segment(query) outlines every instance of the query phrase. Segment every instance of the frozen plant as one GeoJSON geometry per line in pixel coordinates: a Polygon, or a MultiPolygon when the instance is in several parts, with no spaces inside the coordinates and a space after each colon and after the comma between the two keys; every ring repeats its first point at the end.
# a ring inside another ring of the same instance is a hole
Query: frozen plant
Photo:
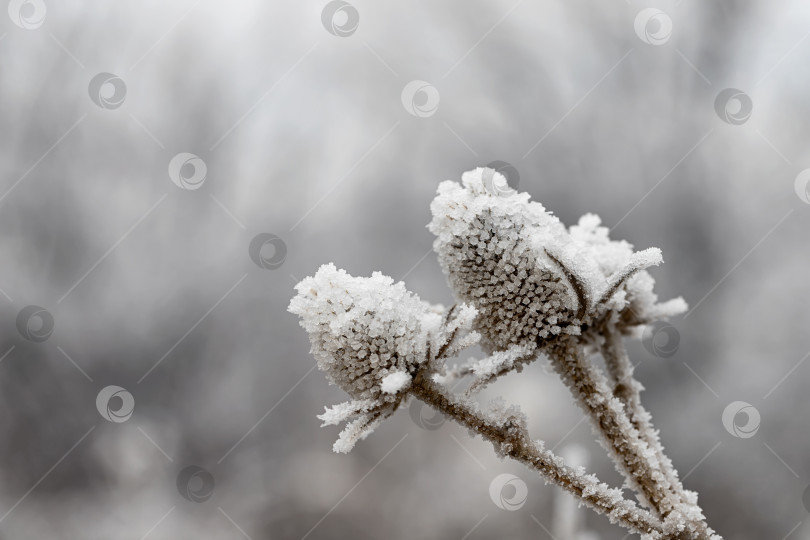
{"type": "Polygon", "coordinates": [[[597,215],[587,214],[569,229],[527,194],[511,191],[502,175],[485,167],[464,173],[461,183],[443,181],[431,206],[433,218],[428,227],[436,237],[434,248],[458,303],[448,309],[422,301],[401,283],[375,272],[370,278],[353,277],[329,263],[298,284],[288,310],[300,317],[302,327],[308,332],[317,364],[330,381],[348,393],[352,400],[329,408],[319,417],[325,426],[348,422],[334,446],[335,452],[347,452],[408,399],[417,398],[493,444],[496,454],[521,462],[599,513],[646,539],[723,540],[707,526],[695,493],[684,489],[639,398],[643,387],[633,376],[633,369],[624,347],[624,337],[639,337],[646,325],[684,312],[687,304],[680,298],[659,304],[648,268],[662,263],[660,250],[653,248],[637,252],[625,241],[611,240],[597,215]],[[540,357],[546,357],[591,421],[594,432],[637,497],[637,503],[544,447],[543,441],[530,438],[524,413],[501,398],[484,408],[475,399],[477,392],[503,375],[518,371],[540,357]],[[488,357],[449,365],[447,361],[473,345],[479,345],[488,357]],[[449,390],[461,378],[471,379],[467,389],[458,393],[449,390]],[[606,370],[600,368],[592,356],[602,354],[606,370]]]}
{"type": "MultiPolygon", "coordinates": [[[[559,491],[555,495],[551,526],[551,531],[546,531],[554,540],[599,540],[598,534],[585,530],[582,513],[579,509],[576,498],[563,491],[559,491]]],[[[571,467],[586,467],[588,462],[588,454],[585,449],[577,445],[571,445],[561,449],[561,456],[571,467]]]]}

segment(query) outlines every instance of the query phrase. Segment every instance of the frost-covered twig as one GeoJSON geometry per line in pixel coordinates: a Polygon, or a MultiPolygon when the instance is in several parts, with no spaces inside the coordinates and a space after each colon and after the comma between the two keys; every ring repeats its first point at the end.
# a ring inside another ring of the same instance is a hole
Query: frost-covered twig
{"type": "Polygon", "coordinates": [[[513,419],[503,419],[499,421],[480,412],[474,405],[448,393],[436,383],[421,376],[411,390],[414,396],[435,408],[447,417],[468,428],[493,444],[497,453],[519,461],[541,474],[547,481],[565,489],[589,507],[607,515],[611,522],[618,523],[632,531],[653,538],[662,538],[662,523],[650,513],[623,497],[620,490],[610,488],[595,477],[565,465],[562,459],[543,447],[542,443],[530,439],[524,423],[513,419]]]}
{"type": "MultiPolygon", "coordinates": [[[[598,540],[598,536],[593,532],[585,530],[583,516],[576,499],[567,493],[559,492],[555,493],[550,536],[555,540],[598,540]]],[[[588,462],[588,455],[584,448],[577,445],[565,446],[561,452],[563,459],[573,468],[587,467],[588,462]]]]}
{"type": "Polygon", "coordinates": [[[569,229],[525,193],[492,192],[485,179],[496,172],[479,169],[463,174],[462,184],[443,181],[431,206],[433,219],[428,228],[437,236],[433,246],[459,304],[444,312],[424,302],[388,277],[376,273],[370,278],[355,278],[326,264],[315,275],[300,282],[289,309],[301,317],[320,368],[354,400],[334,407],[319,416],[326,424],[349,421],[333,449],[345,453],[410,396],[417,397],[494,444],[499,454],[517,459],[633,531],[655,538],[694,540],[721,540],[707,525],[694,493],[684,490],[640,401],[641,384],[633,378],[631,365],[623,347],[622,336],[639,336],[644,325],[684,312],[687,304],[680,298],[659,304],[647,268],[662,263],[661,252],[654,248],[634,253],[629,242],[610,240],[598,217],[588,213],[569,229]],[[487,384],[545,355],[585,412],[591,417],[594,430],[630,486],[651,511],[643,510],[589,476],[570,468],[528,436],[524,417],[514,408],[496,415],[481,412],[470,397],[487,384]],[[487,358],[448,368],[445,361],[477,343],[488,354],[487,358]],[[471,374],[473,381],[463,396],[449,393],[444,385],[471,374]],[[604,355],[607,375],[589,355],[600,350],[604,355]]]}
{"type": "Polygon", "coordinates": [[[645,441],[656,453],[656,457],[672,489],[678,496],[682,496],[683,488],[671,462],[664,454],[658,435],[652,426],[651,417],[641,403],[640,394],[643,389],[642,385],[633,375],[634,370],[625,349],[621,335],[614,331],[607,331],[601,350],[613,389],[613,395],[621,401],[633,426],[645,441]]]}
{"type": "Polygon", "coordinates": [[[471,363],[467,368],[468,372],[476,377],[466,392],[468,396],[474,394],[500,377],[509,373],[521,371],[522,366],[534,360],[538,354],[535,346],[525,345],[511,347],[504,351],[496,351],[488,357],[471,363]]]}
{"type": "Polygon", "coordinates": [[[697,504],[697,493],[685,490],[671,461],[665,454],[658,433],[653,426],[651,416],[643,406],[640,397],[643,386],[633,375],[634,369],[627,354],[621,335],[612,325],[604,333],[604,340],[601,350],[613,388],[613,393],[622,403],[633,426],[654,453],[660,472],[664,475],[672,493],[681,509],[681,513],[692,522],[692,526],[702,534],[708,535],[705,518],[697,504]]]}
{"type": "MultiPolygon", "coordinates": [[[[329,379],[348,393],[353,400],[327,409],[319,417],[325,426],[349,421],[333,448],[337,452],[349,452],[356,442],[364,438],[408,396],[414,396],[492,443],[500,455],[516,459],[542,474],[544,478],[576,495],[581,501],[631,530],[655,538],[661,538],[662,524],[655,516],[623,497],[620,490],[610,488],[592,476],[566,466],[560,458],[529,437],[524,417],[516,407],[507,408],[499,414],[486,413],[465,397],[453,395],[437,382],[444,356],[432,357],[429,350],[438,343],[448,343],[471,331],[465,317],[456,324],[452,316],[440,317],[415,295],[406,291],[403,285],[377,273],[370,278],[355,278],[331,265],[323,265],[313,277],[307,278],[297,286],[298,294],[291,302],[290,310],[301,317],[301,324],[309,332],[313,353],[329,379]]],[[[448,351],[452,348],[442,345],[440,350],[448,351]]]]}
{"type": "Polygon", "coordinates": [[[620,467],[633,488],[641,494],[651,507],[657,509],[663,518],[675,509],[677,502],[673,500],[668,483],[661,473],[657,464],[650,453],[646,442],[640,439],[638,431],[632,426],[621,402],[614,396],[606,381],[587,361],[582,347],[574,343],[561,342],[549,351],[551,364],[574,395],[579,405],[591,418],[596,431],[601,435],[601,441],[614,460],[620,467]]]}

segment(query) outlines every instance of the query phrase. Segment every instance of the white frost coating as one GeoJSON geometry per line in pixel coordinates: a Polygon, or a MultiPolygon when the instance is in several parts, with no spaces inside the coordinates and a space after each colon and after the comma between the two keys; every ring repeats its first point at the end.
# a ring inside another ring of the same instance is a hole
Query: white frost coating
{"type": "Polygon", "coordinates": [[[669,305],[666,311],[656,311],[656,296],[644,284],[644,268],[661,262],[660,251],[654,248],[635,253],[630,243],[612,240],[596,215],[586,214],[569,230],[539,203],[531,201],[528,193],[516,193],[506,196],[492,194],[485,181],[484,167],[463,174],[461,184],[450,181],[442,182],[431,205],[433,218],[427,228],[435,234],[434,248],[451,287],[459,300],[475,305],[479,314],[473,328],[481,334],[481,346],[487,353],[507,349],[510,345],[534,343],[541,347],[556,336],[580,334],[588,319],[603,314],[608,310],[620,313],[628,307],[634,311],[630,326],[645,324],[651,317],[669,313],[683,304],[669,305]]]}
{"type": "Polygon", "coordinates": [[[314,277],[308,277],[295,286],[299,294],[290,301],[289,311],[301,317],[300,325],[309,333],[313,353],[321,370],[325,372],[330,380],[358,400],[372,399],[393,402],[395,396],[383,395],[380,381],[390,373],[403,372],[413,373],[426,358],[429,329],[434,328],[437,315],[426,302],[407,290],[402,282],[394,284],[391,278],[376,272],[369,278],[356,278],[330,264],[322,265],[314,277]]]}
{"type": "Polygon", "coordinates": [[[341,433],[333,448],[337,452],[348,452],[358,440],[365,438],[385,417],[389,416],[404,397],[402,390],[415,372],[426,362],[428,346],[442,319],[434,308],[407,290],[402,282],[394,284],[392,279],[377,272],[369,278],[356,278],[330,264],[326,264],[312,277],[307,277],[296,286],[298,293],[290,302],[289,311],[299,316],[301,326],[308,332],[318,366],[332,383],[338,385],[352,397],[353,401],[334,406],[319,417],[326,426],[354,418],[341,433]]]}
{"type": "Polygon", "coordinates": [[[591,256],[596,262],[603,275],[607,277],[624,267],[633,255],[633,245],[623,240],[613,241],[609,239],[609,229],[601,225],[601,219],[597,214],[588,213],[580,217],[577,225],[572,225],[569,229],[572,241],[583,249],[587,250],[591,256]]]}
{"type": "Polygon", "coordinates": [[[324,413],[316,417],[322,421],[321,427],[332,425],[336,425],[358,414],[370,410],[377,403],[372,400],[362,400],[345,402],[330,407],[326,407],[324,413]]]}
{"type": "Polygon", "coordinates": [[[350,420],[332,449],[338,452],[348,452],[358,440],[365,438],[385,418],[391,415],[405,397],[413,376],[419,371],[427,368],[431,356],[435,356],[439,347],[456,352],[478,342],[479,336],[469,330],[477,313],[474,307],[462,304],[450,313],[444,313],[442,307],[429,304],[407,290],[402,282],[394,283],[393,279],[376,272],[370,278],[354,277],[330,263],[320,267],[314,276],[305,278],[296,287],[298,293],[290,302],[289,311],[299,316],[301,325],[309,334],[313,354],[319,367],[331,382],[347,392],[353,399],[326,409],[318,418],[327,426],[350,420]]]}
{"type": "Polygon", "coordinates": [[[536,355],[536,347],[532,344],[525,344],[521,345],[513,345],[503,351],[496,351],[486,358],[471,362],[467,368],[475,377],[472,384],[467,391],[468,395],[478,391],[499,377],[513,371],[521,371],[524,364],[533,360],[536,355]]]}
{"type": "Polygon", "coordinates": [[[533,349],[527,345],[517,345],[509,347],[506,351],[499,351],[494,353],[490,356],[474,363],[471,368],[474,374],[478,377],[488,377],[496,374],[503,369],[510,369],[514,364],[515,360],[530,353],[533,349]]]}
{"type": "MultiPolygon", "coordinates": [[[[601,219],[597,215],[588,213],[582,216],[577,224],[570,227],[571,238],[583,251],[587,251],[596,262],[606,280],[602,287],[602,291],[606,291],[608,287],[607,282],[615,281],[621,278],[622,274],[632,274],[624,280],[623,287],[607,301],[606,308],[618,310],[626,309],[634,315],[633,320],[640,325],[681,314],[689,308],[681,297],[659,304],[657,303],[658,297],[653,293],[654,279],[644,268],[660,265],[663,261],[659,248],[651,248],[634,253],[632,244],[624,240],[610,240],[609,229],[601,225],[601,219]]],[[[640,336],[641,330],[635,333],[640,336]]]]}
{"type": "Polygon", "coordinates": [[[444,313],[444,317],[438,316],[438,321],[432,321],[435,329],[433,333],[434,337],[431,343],[431,352],[434,357],[441,350],[448,356],[453,356],[462,350],[470,347],[478,343],[481,335],[471,330],[478,313],[476,308],[468,304],[460,303],[444,313]],[[446,318],[446,324],[442,323],[446,318]]]}
{"type": "MultiPolygon", "coordinates": [[[[424,302],[388,277],[376,272],[369,278],[356,278],[328,263],[296,286],[298,293],[288,306],[308,332],[316,361],[329,380],[350,394],[351,400],[331,407],[318,416],[325,426],[348,422],[332,448],[337,452],[348,452],[412,395],[489,441],[499,455],[519,460],[577,496],[579,500],[648,539],[679,538],[719,539],[707,525],[693,493],[684,491],[637,396],[643,388],[634,377],[621,340],[653,321],[683,312],[687,306],[681,297],[659,304],[648,268],[663,263],[660,249],[650,248],[636,253],[627,241],[610,239],[598,216],[588,213],[569,229],[527,194],[492,188],[492,171],[480,168],[463,174],[461,183],[443,182],[431,206],[433,218],[428,227],[437,236],[433,246],[459,303],[448,309],[424,302]],[[591,419],[601,441],[641,501],[650,505],[650,512],[623,497],[622,491],[608,487],[580,467],[566,466],[562,459],[530,439],[525,415],[515,406],[498,397],[485,412],[469,395],[504,374],[516,371],[544,354],[591,419]],[[449,368],[445,361],[478,342],[488,357],[449,368]],[[447,390],[453,380],[472,375],[472,384],[461,395],[447,390]],[[610,382],[586,355],[601,348],[610,382]]],[[[564,537],[579,536],[570,514],[556,527],[564,537]]]]}
{"type": "Polygon", "coordinates": [[[390,373],[382,379],[381,387],[383,392],[387,394],[394,394],[406,388],[410,383],[412,379],[408,373],[404,371],[400,371],[398,372],[390,373]]]}
{"type": "Polygon", "coordinates": [[[557,323],[570,320],[575,303],[553,262],[545,253],[542,246],[563,248],[568,242],[566,228],[539,203],[530,201],[527,193],[516,193],[506,197],[491,195],[482,178],[484,169],[480,168],[462,175],[462,185],[447,180],[438,186],[438,194],[431,204],[433,218],[428,227],[436,236],[434,249],[454,291],[459,300],[473,304],[480,312],[474,328],[482,335],[481,344],[486,352],[505,349],[510,345],[532,342],[566,331],[557,323]]]}
{"type": "Polygon", "coordinates": [[[382,422],[382,417],[378,416],[370,419],[366,417],[361,417],[349,423],[340,434],[338,439],[333,445],[333,451],[336,453],[346,453],[350,452],[358,441],[364,439],[373,432],[376,427],[382,422]]]}
{"type": "MultiPolygon", "coordinates": [[[[551,536],[557,539],[584,540],[592,533],[583,530],[584,516],[577,499],[569,493],[559,491],[554,494],[554,502],[551,525],[551,536]]],[[[574,443],[563,448],[560,454],[566,464],[579,475],[586,475],[585,468],[588,464],[589,457],[586,449],[574,443]]]]}

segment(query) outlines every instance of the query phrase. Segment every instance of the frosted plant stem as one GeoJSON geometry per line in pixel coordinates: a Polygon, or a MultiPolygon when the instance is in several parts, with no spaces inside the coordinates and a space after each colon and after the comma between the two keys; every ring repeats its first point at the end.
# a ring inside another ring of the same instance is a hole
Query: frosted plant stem
{"type": "Polygon", "coordinates": [[[463,173],[461,182],[442,181],[431,204],[432,222],[427,226],[435,236],[434,249],[459,305],[447,311],[422,300],[400,283],[375,271],[370,278],[354,277],[330,263],[299,283],[288,310],[301,318],[301,326],[308,332],[313,354],[327,378],[347,393],[352,400],[329,407],[318,417],[327,425],[347,423],[332,449],[347,453],[412,394],[493,444],[498,455],[522,462],[587,505],[648,540],[723,540],[709,528],[694,493],[684,489],[640,400],[641,384],[633,377],[622,339],[649,324],[686,312],[687,306],[682,297],[659,303],[649,268],[664,262],[657,247],[636,252],[627,241],[613,240],[597,215],[587,214],[569,228],[528,194],[506,189],[506,177],[489,167],[463,173]],[[507,373],[517,372],[541,355],[546,356],[592,424],[593,431],[638,499],[625,499],[621,489],[610,488],[579,468],[572,468],[529,436],[525,416],[499,399],[491,411],[482,411],[469,396],[507,373]],[[446,362],[476,344],[489,356],[450,368],[446,362]],[[470,374],[474,378],[465,395],[445,390],[450,382],[470,374]],[[592,346],[602,346],[606,371],[587,357],[592,346]]]}
{"type": "Polygon", "coordinates": [[[563,341],[549,353],[550,361],[581,407],[592,418],[594,427],[615,462],[628,481],[660,516],[664,517],[673,510],[669,490],[662,487],[666,482],[655,464],[647,454],[646,444],[640,441],[638,433],[631,424],[620,402],[614,398],[604,378],[586,358],[581,346],[563,341]]]}
{"type": "MultiPolygon", "coordinates": [[[[683,504],[691,504],[687,498],[685,490],[671,461],[666,455],[657,432],[653,426],[651,416],[642,405],[640,394],[644,388],[633,375],[634,370],[626,350],[621,334],[612,327],[604,332],[605,340],[601,349],[608,375],[613,385],[613,393],[622,403],[631,422],[642,438],[655,453],[660,470],[667,480],[674,496],[683,504]]],[[[697,521],[693,524],[703,532],[708,533],[706,523],[702,521],[697,521]]]]}
{"type": "Polygon", "coordinates": [[[631,422],[645,442],[654,450],[663,473],[667,478],[674,494],[683,500],[683,487],[673,466],[671,461],[666,457],[658,436],[652,425],[651,417],[641,403],[640,394],[643,388],[633,375],[633,368],[623,343],[621,335],[614,331],[608,331],[602,346],[602,352],[609,377],[614,386],[613,393],[622,403],[631,422]]]}
{"type": "Polygon", "coordinates": [[[526,429],[515,422],[508,421],[501,425],[485,417],[468,403],[450,394],[441,386],[420,375],[415,380],[410,392],[414,396],[455,421],[476,433],[493,444],[497,452],[504,454],[539,472],[548,481],[570,492],[585,504],[601,513],[607,514],[610,520],[618,523],[635,533],[649,535],[654,538],[661,538],[662,523],[648,511],[637,506],[634,502],[624,499],[617,490],[611,490],[592,476],[586,476],[563,464],[562,459],[530,439],[526,429]]]}

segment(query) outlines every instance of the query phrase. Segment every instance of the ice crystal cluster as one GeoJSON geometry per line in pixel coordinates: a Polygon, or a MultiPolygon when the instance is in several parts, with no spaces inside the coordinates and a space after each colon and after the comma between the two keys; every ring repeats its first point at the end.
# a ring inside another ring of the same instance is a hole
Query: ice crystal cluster
{"type": "Polygon", "coordinates": [[[595,318],[612,309],[625,321],[626,328],[676,314],[686,308],[682,298],[660,305],[652,290],[652,277],[642,269],[662,263],[660,250],[653,248],[635,253],[627,241],[610,241],[607,227],[601,227],[599,217],[593,214],[585,214],[574,227],[568,229],[538,202],[530,201],[527,193],[497,192],[491,189],[487,169],[480,168],[463,174],[461,184],[448,180],[439,185],[438,195],[431,204],[433,219],[428,227],[436,236],[434,249],[454,291],[459,298],[476,306],[481,314],[475,325],[482,336],[482,344],[487,351],[504,349],[513,344],[531,343],[542,347],[549,339],[562,334],[581,335],[584,325],[592,324],[595,318]]]}
{"type": "Polygon", "coordinates": [[[395,284],[391,278],[375,272],[370,278],[353,277],[331,264],[326,264],[312,277],[307,277],[296,286],[298,294],[290,303],[289,310],[301,318],[301,324],[309,334],[317,364],[331,382],[349,394],[353,401],[330,408],[321,417],[325,425],[335,424],[352,417],[359,417],[348,426],[335,446],[336,451],[349,451],[358,439],[367,435],[386,412],[390,412],[420,365],[427,361],[427,348],[431,329],[441,317],[431,310],[429,305],[407,290],[402,282],[395,284]]]}
{"type": "Polygon", "coordinates": [[[291,302],[289,310],[301,317],[302,324],[310,335],[312,350],[320,369],[326,373],[329,379],[357,400],[376,400],[393,401],[395,393],[406,385],[419,365],[425,361],[429,330],[431,320],[440,317],[431,311],[429,305],[407,290],[402,282],[395,284],[391,278],[375,272],[370,279],[353,277],[331,264],[321,267],[313,277],[308,277],[296,286],[299,294],[291,302]]]}
{"type": "Polygon", "coordinates": [[[448,309],[430,304],[379,272],[368,278],[353,277],[329,263],[299,283],[289,307],[309,335],[313,354],[329,381],[346,391],[352,400],[328,408],[319,417],[326,426],[348,421],[333,450],[347,453],[407,399],[419,399],[493,444],[498,455],[520,461],[612,521],[649,539],[721,540],[707,525],[695,494],[684,489],[640,400],[641,384],[633,377],[633,368],[623,346],[623,336],[637,336],[647,324],[682,313],[687,304],[680,298],[659,304],[648,268],[662,263],[661,252],[656,247],[636,252],[626,240],[612,240],[596,215],[586,214],[569,229],[529,195],[509,189],[503,176],[485,167],[464,173],[461,183],[443,181],[431,206],[433,217],[428,227],[435,236],[434,249],[458,303],[448,309]],[[524,413],[501,397],[484,410],[474,399],[481,388],[541,357],[547,358],[584,412],[591,417],[594,433],[638,497],[638,504],[579,468],[571,467],[529,435],[524,413]],[[450,365],[448,361],[477,343],[488,356],[450,365]],[[451,391],[458,380],[469,377],[471,381],[464,392],[451,391]],[[591,357],[601,352],[604,369],[591,357]]]}

